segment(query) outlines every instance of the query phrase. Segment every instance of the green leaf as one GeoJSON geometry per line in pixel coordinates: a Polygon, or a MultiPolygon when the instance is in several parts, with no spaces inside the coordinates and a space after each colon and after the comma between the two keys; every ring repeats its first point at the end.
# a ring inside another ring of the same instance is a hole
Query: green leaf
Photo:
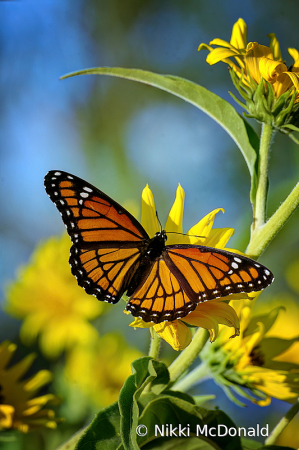
{"type": "Polygon", "coordinates": [[[170,381],[170,377],[168,369],[166,365],[162,362],[160,362],[153,360],[153,363],[156,374],[156,378],[152,381],[151,386],[151,390],[157,395],[164,391],[167,385],[168,385],[170,381]]]}
{"type": "Polygon", "coordinates": [[[264,328],[264,332],[267,333],[271,328],[277,319],[278,316],[281,310],[285,310],[285,306],[278,306],[271,311],[267,314],[263,314],[255,316],[252,317],[248,326],[243,335],[248,336],[255,333],[259,330],[259,325],[260,321],[263,324],[264,328]]]}
{"type": "Polygon", "coordinates": [[[149,401],[153,399],[153,394],[156,395],[163,391],[169,382],[169,373],[165,364],[154,360],[149,357],[144,357],[137,360],[132,363],[133,374],[126,380],[120,392],[119,399],[119,406],[121,417],[120,431],[123,445],[125,450],[138,450],[136,430],[138,423],[139,414],[146,404],[142,401],[138,405],[138,401],[145,387],[150,383],[152,383],[153,389],[153,393],[149,393],[145,400],[149,401]]]}
{"type": "Polygon", "coordinates": [[[142,447],[142,450],[215,450],[215,449],[219,450],[219,447],[214,445],[211,443],[204,440],[201,440],[195,437],[191,437],[187,439],[185,438],[163,438],[157,439],[142,447]]]}
{"type": "Polygon", "coordinates": [[[207,114],[217,122],[229,134],[241,151],[245,159],[251,176],[254,176],[256,156],[256,148],[253,146],[247,133],[248,128],[243,118],[239,115],[231,104],[203,87],[186,79],[169,75],[163,75],[138,69],[102,67],[87,69],[71,73],[60,78],[63,79],[79,75],[108,75],[128,79],[149,85],[160,89],[170,93],[192,104],[207,114]]]}
{"type": "Polygon", "coordinates": [[[254,169],[251,174],[251,181],[250,200],[253,206],[253,208],[255,207],[255,203],[256,193],[258,181],[257,175],[258,171],[258,158],[260,141],[255,131],[248,122],[244,119],[244,122],[246,129],[250,144],[255,151],[256,157],[255,163],[254,165],[254,169]]]}
{"type": "Polygon", "coordinates": [[[137,401],[143,390],[157,375],[154,369],[152,359],[148,357],[143,357],[133,362],[132,365],[133,374],[127,378],[120,392],[119,399],[119,407],[121,416],[120,429],[122,441],[125,450],[139,450],[136,439],[136,430],[138,422],[139,413],[139,409],[137,401]]]}
{"type": "Polygon", "coordinates": [[[292,124],[285,124],[287,125],[282,125],[281,128],[285,128],[289,129],[293,131],[299,131],[299,128],[292,124]]]}
{"type": "MultiPolygon", "coordinates": [[[[209,411],[177,397],[163,396],[149,403],[145,408],[139,420],[139,424],[148,430],[146,436],[138,436],[137,441],[140,448],[146,448],[149,443],[169,436],[171,430],[177,438],[184,437],[181,433],[185,433],[185,438],[192,436],[197,436],[198,442],[204,440],[210,444],[213,448],[217,448],[223,450],[241,450],[240,437],[222,436],[212,436],[207,432],[207,436],[205,435],[205,424],[206,430],[210,430],[215,427],[212,434],[217,434],[215,431],[219,424],[229,427],[236,427],[231,420],[222,411],[209,411]],[[198,427],[204,432],[202,436],[198,427]]],[[[173,433],[172,437],[175,437],[173,433]]]]}
{"type": "Polygon", "coordinates": [[[255,450],[259,449],[260,450],[260,448],[263,444],[257,442],[247,438],[241,438],[242,446],[243,450],[255,450]]]}
{"type": "Polygon", "coordinates": [[[121,443],[121,439],[119,434],[120,430],[120,415],[117,401],[110,406],[99,412],[88,428],[86,430],[78,442],[75,448],[77,450],[115,450],[121,443]]]}
{"type": "Polygon", "coordinates": [[[292,133],[288,133],[287,136],[297,144],[299,144],[299,139],[296,138],[292,133]]]}
{"type": "Polygon", "coordinates": [[[216,396],[211,394],[207,394],[209,395],[201,395],[193,396],[193,398],[195,402],[196,405],[199,406],[205,403],[210,400],[212,400],[216,398],[216,396]]]}

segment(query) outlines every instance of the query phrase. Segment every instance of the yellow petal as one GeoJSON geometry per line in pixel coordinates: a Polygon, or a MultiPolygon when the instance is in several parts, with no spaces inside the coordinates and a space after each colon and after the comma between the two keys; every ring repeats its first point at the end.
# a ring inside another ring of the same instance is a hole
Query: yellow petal
{"type": "Polygon", "coordinates": [[[234,229],[232,228],[222,228],[216,229],[218,228],[212,228],[209,234],[208,243],[205,245],[212,247],[223,249],[229,240],[230,238],[234,233],[234,229]]]}
{"type": "MultiPolygon", "coordinates": [[[[47,394],[31,399],[29,399],[26,403],[27,405],[31,407],[31,406],[36,405],[44,406],[49,403],[56,405],[59,405],[60,403],[60,399],[53,394],[47,394]]],[[[45,410],[43,410],[42,413],[45,414],[45,410]]],[[[52,414],[54,412],[50,410],[49,410],[48,411],[48,412],[51,411],[52,414]]]]}
{"type": "Polygon", "coordinates": [[[175,234],[167,234],[167,245],[178,244],[183,237],[183,214],[185,193],[180,184],[179,183],[176,193],[176,197],[173,205],[168,216],[165,227],[166,232],[168,233],[170,232],[175,234]]]}
{"type": "Polygon", "coordinates": [[[282,61],[282,57],[278,40],[275,34],[276,33],[271,33],[267,35],[270,39],[270,43],[269,46],[273,54],[275,60],[277,60],[282,61]]]}
{"type": "Polygon", "coordinates": [[[227,62],[226,59],[230,57],[238,56],[239,54],[236,50],[228,48],[229,49],[223,48],[215,48],[215,49],[211,51],[208,55],[206,59],[206,62],[211,65],[215,64],[221,61],[226,62],[227,62]]]}
{"type": "Polygon", "coordinates": [[[178,351],[183,349],[187,347],[190,343],[192,339],[191,332],[187,326],[179,320],[172,322],[165,322],[155,325],[154,326],[154,330],[167,342],[173,347],[173,349],[178,351]]]}
{"type": "Polygon", "coordinates": [[[292,78],[288,76],[290,74],[296,78],[296,75],[292,74],[290,73],[292,72],[285,72],[280,75],[279,76],[276,81],[273,85],[273,87],[276,98],[283,94],[287,91],[293,87],[292,78]]]}
{"type": "Polygon", "coordinates": [[[259,61],[259,70],[262,78],[263,78],[267,81],[272,84],[276,82],[278,76],[287,71],[287,69],[286,65],[278,61],[274,61],[273,59],[262,57],[259,61]]]}
{"type": "Polygon", "coordinates": [[[9,341],[5,341],[0,344],[0,370],[5,368],[11,359],[16,350],[17,346],[9,341]]]}
{"type": "Polygon", "coordinates": [[[35,354],[29,354],[27,356],[7,370],[9,374],[10,379],[14,382],[22,378],[26,373],[32,365],[33,361],[35,360],[36,356],[35,354]]]}
{"type": "Polygon", "coordinates": [[[208,330],[210,334],[210,341],[212,342],[217,338],[219,329],[217,320],[213,317],[203,312],[192,312],[194,313],[191,318],[190,315],[182,320],[185,320],[186,323],[199,327],[204,328],[208,330]]]}
{"type": "Polygon", "coordinates": [[[247,26],[245,22],[242,18],[239,18],[237,22],[234,24],[231,37],[230,44],[236,48],[241,49],[245,49],[247,45],[247,26]]]}
{"type": "Polygon", "coordinates": [[[297,49],[293,48],[289,48],[288,51],[290,55],[294,60],[294,65],[292,66],[297,67],[299,66],[299,51],[297,49]]]}
{"type": "Polygon", "coordinates": [[[216,38],[209,42],[210,45],[216,45],[231,49],[232,51],[233,49],[236,53],[236,50],[231,44],[224,40],[217,38],[216,38]]]}
{"type": "Polygon", "coordinates": [[[221,211],[224,213],[224,209],[219,208],[214,210],[208,214],[189,230],[186,235],[188,239],[190,244],[197,245],[204,245],[209,246],[209,236],[212,229],[216,214],[221,211]]]}
{"type": "Polygon", "coordinates": [[[148,185],[144,189],[142,193],[142,200],[141,219],[141,223],[147,232],[150,238],[153,238],[160,228],[157,218],[155,204],[153,195],[148,185]]]}
{"type": "MultiPolygon", "coordinates": [[[[155,324],[151,322],[146,322],[141,319],[142,318],[136,317],[135,317],[133,322],[129,324],[130,327],[137,328],[149,328],[153,326],[155,324]]],[[[123,311],[127,314],[129,312],[125,311],[123,311]]]]}
{"type": "Polygon", "coordinates": [[[217,323],[221,324],[238,329],[240,328],[240,325],[238,317],[234,309],[226,303],[214,301],[210,301],[199,304],[195,310],[190,313],[187,317],[182,320],[192,325],[198,326],[202,326],[200,323],[202,317],[207,317],[211,318],[217,322],[217,323]]]}
{"type": "Polygon", "coordinates": [[[214,48],[206,44],[202,43],[201,43],[198,48],[198,51],[205,50],[212,51],[213,49],[214,48]]]}
{"type": "MultiPolygon", "coordinates": [[[[290,72],[284,72],[286,73],[282,75],[287,75],[289,77],[297,91],[299,91],[299,75],[298,73],[290,72]]],[[[279,80],[280,82],[280,77],[279,80]]]]}
{"type": "Polygon", "coordinates": [[[46,370],[41,370],[34,375],[34,376],[29,379],[25,379],[23,386],[25,391],[28,392],[34,391],[34,392],[38,390],[45,385],[49,383],[50,383],[53,378],[52,374],[50,371],[46,370]]]}
{"type": "Polygon", "coordinates": [[[12,428],[13,422],[13,418],[15,410],[15,408],[14,407],[10,405],[0,404],[0,430],[3,429],[8,428],[6,429],[12,428]]]}
{"type": "Polygon", "coordinates": [[[260,45],[256,42],[252,42],[247,45],[246,54],[246,64],[250,75],[257,84],[261,81],[261,77],[259,65],[259,62],[262,57],[273,59],[272,51],[268,47],[260,45]]]}
{"type": "Polygon", "coordinates": [[[271,403],[271,397],[269,396],[267,396],[266,399],[260,400],[254,400],[253,402],[262,407],[267,406],[269,406],[271,403]]]}

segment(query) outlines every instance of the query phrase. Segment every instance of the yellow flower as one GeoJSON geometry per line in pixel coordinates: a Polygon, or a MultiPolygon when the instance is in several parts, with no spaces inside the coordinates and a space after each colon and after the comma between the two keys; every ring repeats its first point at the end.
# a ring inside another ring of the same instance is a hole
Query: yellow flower
{"type": "Polygon", "coordinates": [[[299,55],[297,49],[289,49],[289,53],[294,58],[294,63],[289,70],[283,61],[278,41],[274,33],[269,34],[270,40],[269,47],[253,42],[247,43],[247,28],[243,19],[239,19],[234,25],[231,38],[230,43],[217,38],[211,41],[209,45],[204,44],[200,44],[199,50],[206,49],[210,52],[207,57],[207,62],[211,65],[216,63],[222,61],[229,65],[237,75],[248,86],[252,86],[252,80],[258,85],[262,79],[267,81],[272,85],[276,98],[280,97],[283,93],[294,87],[296,91],[296,102],[299,102],[299,55]],[[232,57],[236,60],[237,64],[230,60],[232,57]],[[216,48],[210,47],[213,45],[219,46],[216,48]]]}
{"type": "Polygon", "coordinates": [[[8,368],[7,367],[16,349],[16,345],[7,341],[0,343],[0,430],[9,429],[17,429],[24,433],[36,428],[44,427],[51,428],[56,428],[58,419],[55,418],[55,414],[53,410],[43,409],[45,405],[58,403],[58,398],[52,394],[46,394],[38,397],[34,397],[40,389],[51,381],[52,375],[48,370],[42,370],[29,378],[22,379],[30,367],[35,357],[32,353],[18,363],[8,368]]]}
{"type": "Polygon", "coordinates": [[[121,335],[115,333],[111,333],[105,335],[97,340],[93,346],[86,347],[82,346],[74,347],[72,351],[67,355],[65,371],[68,381],[72,384],[74,384],[98,406],[102,407],[108,405],[117,400],[120,390],[125,380],[131,373],[130,363],[143,355],[135,348],[129,347],[121,335]]]}
{"type": "MultiPolygon", "coordinates": [[[[199,303],[195,310],[182,319],[176,320],[172,322],[164,322],[156,324],[145,322],[141,318],[136,318],[129,326],[144,328],[153,327],[156,332],[176,350],[181,350],[190,344],[192,337],[192,333],[186,324],[193,326],[202,327],[209,330],[211,342],[216,339],[218,332],[218,325],[223,324],[229,327],[235,327],[235,334],[239,333],[239,320],[233,308],[223,301],[239,298],[248,298],[247,294],[233,294],[233,295],[205,302],[199,303]]],[[[220,208],[213,211],[206,216],[194,226],[183,236],[183,225],[182,227],[184,200],[184,192],[179,184],[176,194],[176,198],[166,222],[165,229],[167,233],[167,244],[184,244],[203,245],[223,249],[235,230],[228,228],[218,229],[213,227],[215,216],[219,211],[225,212],[220,208]]],[[[141,222],[151,238],[160,228],[157,218],[153,194],[147,185],[142,194],[142,207],[141,222]]]]}
{"type": "Polygon", "coordinates": [[[97,330],[88,322],[103,313],[107,306],[101,302],[97,302],[93,297],[86,295],[83,289],[79,287],[71,272],[68,262],[70,243],[70,238],[66,234],[59,238],[51,238],[37,247],[28,265],[21,269],[18,279],[7,288],[7,296],[6,311],[13,316],[23,320],[20,335],[23,342],[29,346],[40,335],[40,346],[44,354],[50,357],[56,357],[65,349],[69,349],[78,344],[87,344],[97,338],[97,330]]]}
{"type": "Polygon", "coordinates": [[[233,302],[234,308],[240,312],[240,323],[241,335],[232,340],[224,327],[221,331],[218,338],[214,344],[202,352],[201,356],[210,369],[211,374],[219,385],[223,387],[225,391],[232,400],[239,404],[233,393],[234,392],[262,406],[269,405],[271,398],[275,398],[286,401],[295,401],[299,394],[299,365],[293,363],[289,365],[284,358],[280,359],[294,343],[293,339],[288,340],[271,336],[271,330],[277,322],[278,329],[282,328],[279,320],[281,307],[276,308],[269,313],[269,308],[264,314],[252,316],[252,309],[247,305],[248,301],[233,302]]]}

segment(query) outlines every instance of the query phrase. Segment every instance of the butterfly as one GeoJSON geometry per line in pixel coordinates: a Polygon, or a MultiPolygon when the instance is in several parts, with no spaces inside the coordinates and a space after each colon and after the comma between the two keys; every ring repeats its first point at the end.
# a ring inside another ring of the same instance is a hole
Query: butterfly
{"type": "Polygon", "coordinates": [[[183,318],[196,308],[198,303],[226,296],[235,293],[247,293],[261,290],[271,284],[274,278],[269,269],[253,260],[235,253],[199,245],[166,245],[167,231],[161,230],[151,239],[140,223],[124,208],[100,190],[80,178],[62,171],[50,171],[45,177],[45,190],[58,209],[72,241],[69,261],[73,275],[88,294],[94,295],[99,300],[115,304],[126,293],[129,298],[126,308],[133,316],[142,318],[146,322],[158,323],[183,318]]]}

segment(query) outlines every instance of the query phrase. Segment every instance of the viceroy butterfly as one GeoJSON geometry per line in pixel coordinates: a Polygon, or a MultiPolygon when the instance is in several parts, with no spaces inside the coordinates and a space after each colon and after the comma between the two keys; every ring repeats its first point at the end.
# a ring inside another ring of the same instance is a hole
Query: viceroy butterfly
{"type": "Polygon", "coordinates": [[[137,220],[120,205],[94,186],[75,176],[62,171],[49,171],[45,178],[45,190],[60,212],[73,244],[71,248],[69,260],[72,272],[86,292],[95,296],[99,300],[114,304],[118,302],[125,292],[129,298],[126,308],[133,316],[140,317],[146,322],[158,323],[183,318],[196,308],[198,303],[226,296],[235,293],[247,293],[261,290],[271,284],[274,278],[269,269],[253,260],[241,255],[223,250],[197,245],[166,245],[167,235],[164,229],[151,238],[137,220]]]}

